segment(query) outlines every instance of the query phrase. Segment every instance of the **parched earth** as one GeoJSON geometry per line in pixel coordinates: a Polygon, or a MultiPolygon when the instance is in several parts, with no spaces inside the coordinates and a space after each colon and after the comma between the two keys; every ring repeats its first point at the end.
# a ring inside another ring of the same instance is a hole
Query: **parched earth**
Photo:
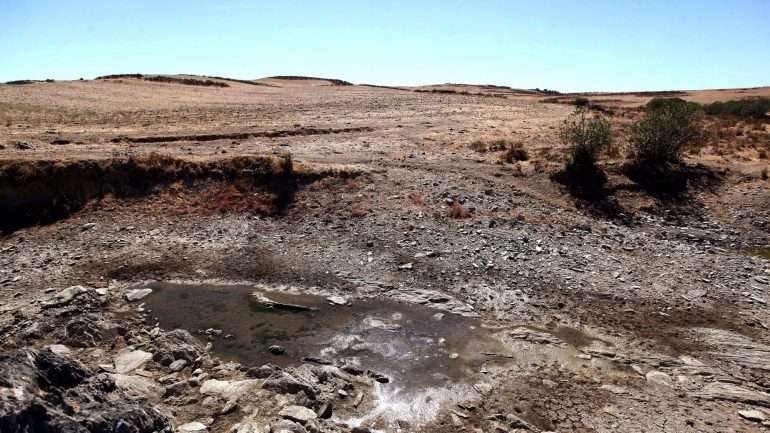
{"type": "MultiPolygon", "coordinates": [[[[569,105],[540,102],[545,96],[491,87],[441,86],[470,94],[415,92],[410,88],[341,86],[321,80],[260,80],[265,86],[227,81],[229,87],[201,87],[127,79],[0,86],[1,208],[5,233],[0,241],[0,423],[1,432],[414,432],[755,432],[770,428],[770,249],[770,193],[756,149],[770,147],[767,123],[754,145],[726,154],[713,144],[686,160],[709,182],[692,181],[682,196],[653,196],[624,175],[621,159],[603,161],[612,188],[601,204],[575,199],[550,178],[559,168],[565,151],[558,139],[558,123],[572,111],[569,105]],[[497,152],[473,152],[470,142],[499,138],[523,142],[531,159],[513,164],[501,162],[497,152]]],[[[612,121],[623,128],[644,95],[605,96],[620,101],[612,121]]],[[[696,100],[721,97],[714,91],[683,95],[696,100]]]]}

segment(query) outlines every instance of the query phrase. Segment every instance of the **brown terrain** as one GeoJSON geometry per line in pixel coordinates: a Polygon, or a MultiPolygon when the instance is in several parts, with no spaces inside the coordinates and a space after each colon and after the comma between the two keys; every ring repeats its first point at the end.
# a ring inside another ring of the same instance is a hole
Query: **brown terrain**
{"type": "Polygon", "coordinates": [[[770,88],[564,95],[503,87],[453,84],[413,87],[358,85],[325,78],[277,77],[251,81],[181,76],[141,76],[0,85],[0,431],[17,432],[374,432],[760,432],[770,428],[770,226],[770,120],[705,116],[706,143],[685,155],[685,188],[672,195],[651,189],[626,171],[628,127],[654,96],[674,96],[701,103],[770,95],[770,88]],[[612,121],[617,144],[599,163],[609,179],[601,198],[577,198],[553,177],[562,169],[567,150],[558,137],[560,124],[573,110],[575,98],[586,98],[612,121]]]}

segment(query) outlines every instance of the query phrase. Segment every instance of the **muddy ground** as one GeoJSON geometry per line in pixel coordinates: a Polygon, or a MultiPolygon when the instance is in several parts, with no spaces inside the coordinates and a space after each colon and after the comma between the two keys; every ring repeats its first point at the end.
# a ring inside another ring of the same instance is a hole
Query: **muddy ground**
{"type": "MultiPolygon", "coordinates": [[[[741,432],[764,431],[770,426],[770,261],[770,183],[761,176],[770,146],[770,124],[732,122],[704,148],[687,156],[689,187],[674,197],[652,193],[625,174],[623,153],[602,161],[610,180],[605,197],[592,201],[574,198],[551,177],[560,169],[566,151],[558,138],[558,125],[574,108],[568,104],[541,102],[548,96],[491,87],[439,86],[465,93],[415,92],[411,89],[337,85],[323,80],[262,80],[259,86],[227,80],[228,88],[122,79],[0,86],[3,236],[0,242],[0,431],[87,431],[390,432],[741,432]],[[476,152],[472,141],[502,139],[521,141],[531,157],[519,163],[501,162],[499,152],[476,152]],[[174,301],[167,287],[180,287],[200,302],[174,301]]],[[[604,95],[620,135],[649,95],[604,95]]],[[[699,101],[734,96],[734,92],[687,92],[682,96],[699,101]]]]}

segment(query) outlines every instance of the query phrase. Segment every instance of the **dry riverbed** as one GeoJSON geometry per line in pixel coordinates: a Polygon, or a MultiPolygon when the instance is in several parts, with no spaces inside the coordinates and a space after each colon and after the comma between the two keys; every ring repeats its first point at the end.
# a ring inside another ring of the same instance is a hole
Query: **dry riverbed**
{"type": "Polygon", "coordinates": [[[563,152],[555,128],[571,108],[512,91],[496,97],[271,80],[268,87],[234,83],[227,89],[127,80],[72,83],[39,83],[12,89],[0,85],[0,102],[8,106],[6,126],[0,127],[3,207],[26,214],[2,215],[5,233],[0,241],[0,431],[260,432],[754,432],[770,427],[770,262],[767,257],[770,199],[766,181],[756,178],[757,158],[718,158],[708,150],[688,157],[688,164],[706,168],[717,180],[706,187],[694,182],[686,197],[670,201],[631,187],[611,160],[606,166],[615,187],[612,214],[572,198],[550,179],[563,152]],[[501,163],[495,154],[473,152],[470,141],[497,137],[522,140],[532,159],[518,164],[501,163]],[[457,205],[467,212],[454,219],[457,205]],[[52,144],[58,136],[69,144],[52,144]]]}

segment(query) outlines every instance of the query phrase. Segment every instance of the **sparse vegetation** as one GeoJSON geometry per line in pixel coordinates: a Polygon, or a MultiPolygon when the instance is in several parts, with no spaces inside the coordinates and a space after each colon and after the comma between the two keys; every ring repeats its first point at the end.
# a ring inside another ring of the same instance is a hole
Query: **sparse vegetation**
{"type": "Polygon", "coordinates": [[[149,81],[157,82],[178,84],[187,85],[202,86],[213,87],[231,87],[226,83],[210,80],[203,80],[188,78],[179,78],[163,76],[155,76],[153,77],[145,77],[144,80],[149,81]]]}
{"type": "Polygon", "coordinates": [[[768,180],[769,176],[768,175],[768,169],[769,168],[765,167],[761,170],[760,176],[762,180],[768,180]]]}
{"type": "Polygon", "coordinates": [[[524,147],[523,143],[519,142],[515,142],[510,145],[506,151],[502,154],[500,158],[507,163],[511,163],[521,161],[526,161],[529,159],[529,155],[527,151],[524,147]]]}
{"type": "Polygon", "coordinates": [[[613,141],[610,122],[605,118],[598,116],[588,116],[586,108],[579,108],[563,122],[560,131],[560,137],[563,143],[569,146],[570,155],[567,167],[593,167],[602,151],[611,145],[613,141]]]}
{"type": "Polygon", "coordinates": [[[755,97],[736,100],[732,100],[723,102],[719,101],[703,106],[705,112],[710,115],[727,115],[741,117],[746,117],[758,119],[762,119],[767,117],[767,113],[770,112],[770,98],[764,97],[755,97]]]}
{"type": "Polygon", "coordinates": [[[504,139],[497,139],[489,141],[481,140],[476,140],[472,142],[469,146],[471,149],[479,153],[502,151],[508,149],[511,141],[504,139]]]}
{"type": "Polygon", "coordinates": [[[470,213],[464,206],[455,200],[449,207],[448,213],[450,218],[457,219],[465,219],[470,217],[470,213]]]}
{"type": "Polygon", "coordinates": [[[685,146],[701,141],[704,135],[700,123],[700,111],[698,105],[676,98],[655,98],[647,104],[645,117],[631,125],[631,133],[630,140],[632,148],[632,157],[636,162],[657,164],[676,163],[680,161],[685,146]]]}
{"type": "Polygon", "coordinates": [[[560,131],[560,137],[563,143],[569,146],[569,157],[563,171],[555,175],[554,179],[567,186],[573,195],[583,198],[593,199],[601,196],[606,179],[606,175],[596,164],[599,155],[612,144],[613,140],[610,121],[600,116],[590,116],[586,108],[578,107],[562,124],[560,131]]]}

